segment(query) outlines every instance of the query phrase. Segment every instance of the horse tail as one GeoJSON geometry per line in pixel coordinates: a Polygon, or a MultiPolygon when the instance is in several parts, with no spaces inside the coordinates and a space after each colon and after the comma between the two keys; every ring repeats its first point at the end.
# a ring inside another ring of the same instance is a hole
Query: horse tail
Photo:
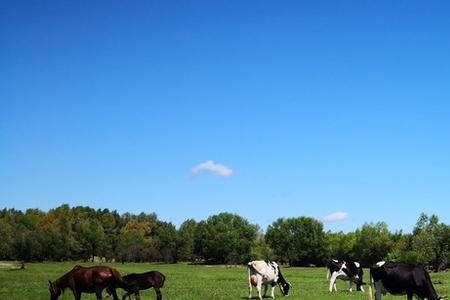
{"type": "Polygon", "coordinates": [[[165,275],[159,272],[158,272],[161,277],[161,279],[160,286],[158,287],[162,288],[164,286],[165,280],[166,279],[165,275]]]}

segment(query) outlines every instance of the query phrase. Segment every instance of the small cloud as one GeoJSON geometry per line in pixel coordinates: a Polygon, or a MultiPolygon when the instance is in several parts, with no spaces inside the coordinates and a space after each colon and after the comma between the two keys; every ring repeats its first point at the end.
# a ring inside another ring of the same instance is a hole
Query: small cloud
{"type": "Polygon", "coordinates": [[[214,161],[210,160],[209,161],[199,164],[192,168],[191,173],[192,176],[198,176],[200,172],[204,171],[208,171],[215,176],[225,177],[229,177],[233,174],[233,170],[229,167],[226,166],[222,164],[216,163],[214,161]]]}
{"type": "Polygon", "coordinates": [[[324,219],[321,219],[325,222],[329,222],[342,221],[347,219],[348,217],[348,213],[344,212],[339,212],[339,211],[330,214],[322,218],[324,219]]]}

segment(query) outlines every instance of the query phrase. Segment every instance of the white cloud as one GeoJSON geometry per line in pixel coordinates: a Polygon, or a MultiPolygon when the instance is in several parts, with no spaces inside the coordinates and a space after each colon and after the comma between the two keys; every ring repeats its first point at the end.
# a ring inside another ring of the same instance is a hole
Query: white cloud
{"type": "Polygon", "coordinates": [[[216,176],[224,177],[228,177],[232,175],[233,174],[233,170],[229,167],[226,166],[222,164],[216,163],[214,161],[210,160],[209,161],[199,164],[192,168],[191,173],[193,176],[197,176],[202,171],[208,171],[212,174],[216,176]]]}
{"type": "Polygon", "coordinates": [[[348,213],[344,212],[342,212],[338,211],[330,214],[322,218],[324,219],[321,219],[325,222],[329,222],[340,221],[346,220],[348,217],[348,213]]]}

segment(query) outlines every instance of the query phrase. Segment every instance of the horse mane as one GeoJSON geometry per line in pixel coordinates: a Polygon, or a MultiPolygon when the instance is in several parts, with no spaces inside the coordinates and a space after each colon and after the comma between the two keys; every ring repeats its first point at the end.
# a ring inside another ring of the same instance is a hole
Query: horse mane
{"type": "Polygon", "coordinates": [[[84,268],[83,266],[79,265],[75,265],[70,272],[77,269],[84,268]]]}
{"type": "Polygon", "coordinates": [[[63,294],[68,287],[69,289],[68,278],[71,274],[73,271],[84,267],[80,266],[82,265],[75,265],[71,270],[57,279],[54,282],[57,287],[62,290],[63,294]]]}

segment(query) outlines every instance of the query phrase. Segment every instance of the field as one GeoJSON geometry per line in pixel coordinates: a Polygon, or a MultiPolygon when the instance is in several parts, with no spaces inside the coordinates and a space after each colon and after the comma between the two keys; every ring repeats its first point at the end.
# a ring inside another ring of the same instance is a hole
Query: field
{"type": "MultiPolygon", "coordinates": [[[[233,267],[217,266],[196,266],[184,264],[169,265],[159,264],[107,264],[116,268],[123,274],[153,270],[159,270],[167,276],[165,287],[162,290],[164,300],[210,300],[247,299],[247,281],[246,268],[242,266],[233,267]]],[[[28,264],[25,270],[20,270],[6,263],[0,263],[0,299],[16,300],[31,299],[49,299],[48,286],[48,279],[53,280],[70,270],[75,263],[48,263],[28,264]]],[[[306,300],[336,300],[353,299],[363,300],[367,299],[367,293],[356,292],[350,293],[346,291],[348,284],[342,281],[338,281],[338,293],[329,294],[327,285],[325,268],[296,268],[282,267],[284,277],[293,284],[292,292],[287,299],[295,300],[299,299],[306,300]]],[[[434,285],[440,295],[450,295],[449,283],[450,279],[450,273],[431,273],[433,282],[442,282],[434,285]]],[[[153,290],[149,290],[142,293],[142,299],[155,299],[155,294],[153,290]]],[[[392,296],[384,296],[384,300],[406,299],[405,296],[396,297],[392,296]]],[[[73,299],[72,294],[69,290],[59,299],[73,299]]],[[[93,295],[83,294],[82,299],[96,299],[93,295]]],[[[277,287],[275,297],[281,299],[281,293],[277,287]]],[[[365,270],[364,282],[368,282],[367,270],[365,270]]],[[[122,291],[118,289],[118,295],[122,296],[122,291]]],[[[256,299],[256,292],[254,288],[254,299],[256,299]]]]}

